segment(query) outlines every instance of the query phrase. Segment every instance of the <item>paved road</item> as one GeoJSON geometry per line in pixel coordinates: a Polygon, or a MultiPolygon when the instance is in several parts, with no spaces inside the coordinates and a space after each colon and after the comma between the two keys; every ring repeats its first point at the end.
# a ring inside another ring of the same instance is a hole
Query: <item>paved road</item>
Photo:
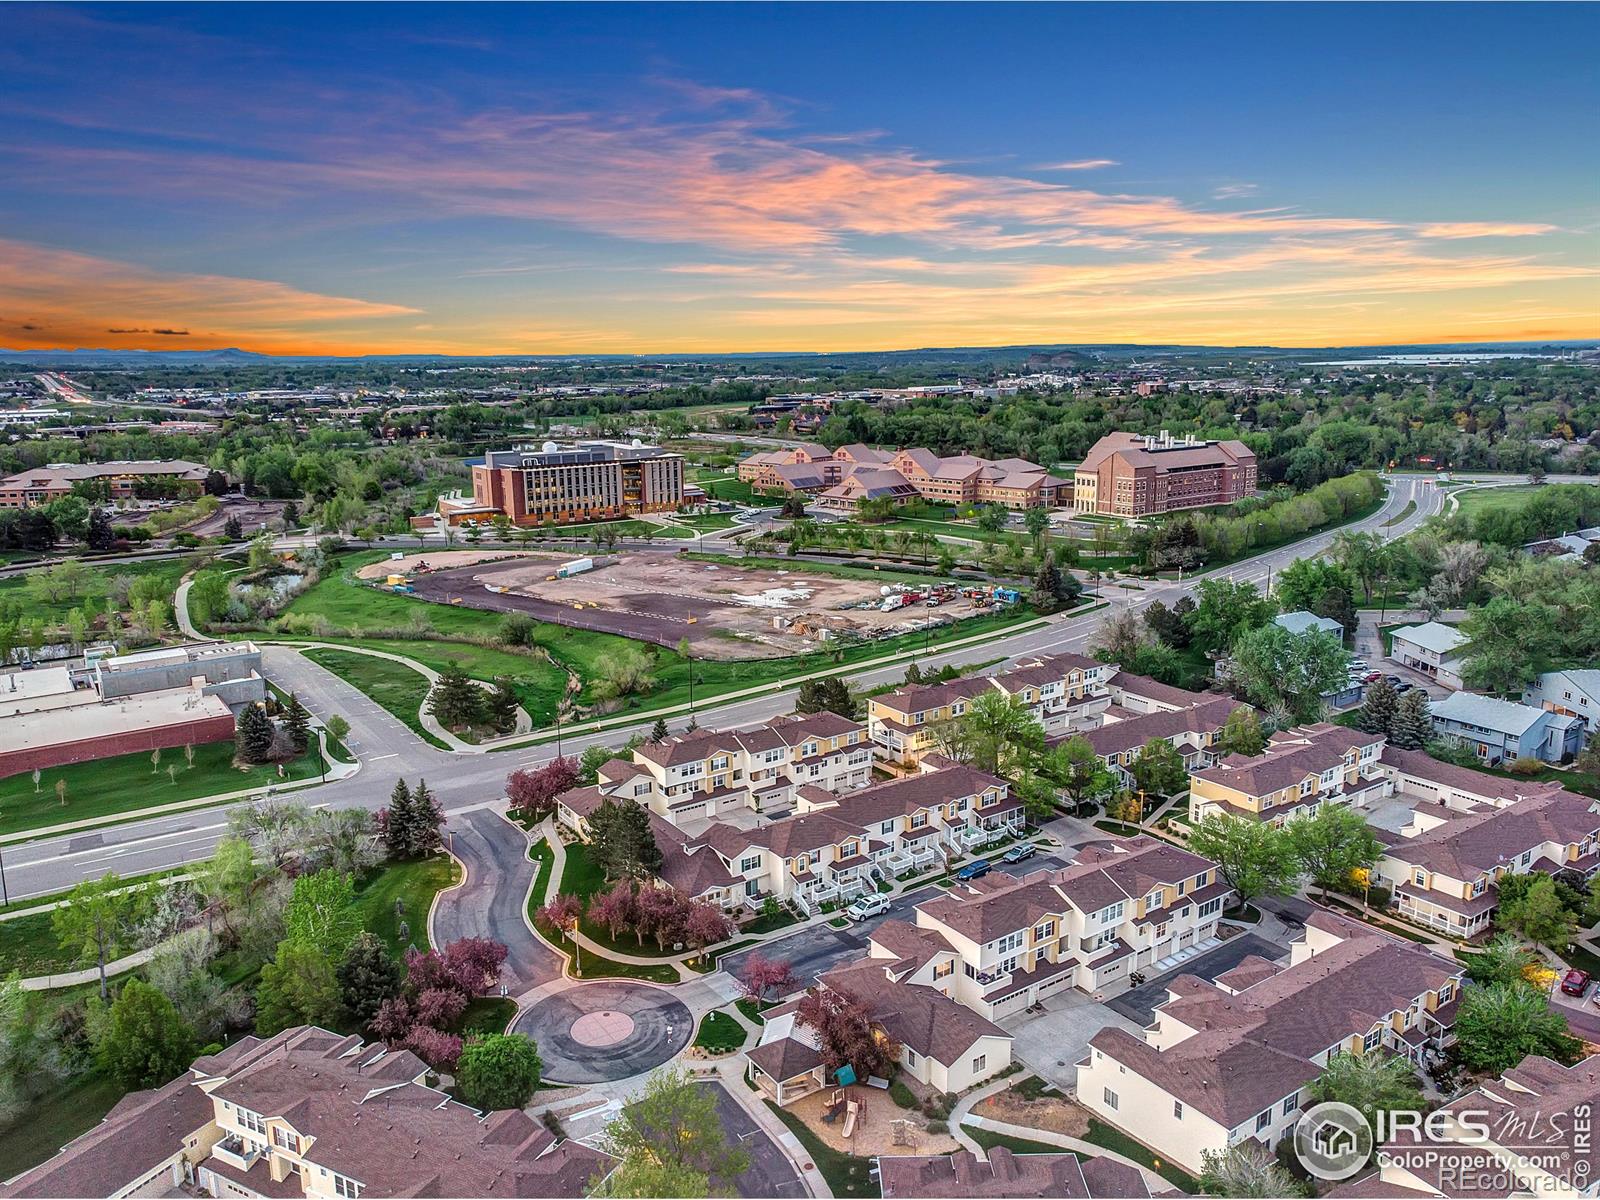
{"type": "MultiPolygon", "coordinates": [[[[364,763],[358,775],[317,788],[306,797],[311,804],[375,809],[384,805],[396,779],[426,777],[446,811],[482,804],[502,796],[505,775],[520,767],[540,764],[556,756],[553,744],[484,755],[459,755],[431,748],[362,694],[285,647],[269,647],[265,661],[266,672],[280,687],[296,692],[317,717],[340,713],[352,724],[351,744],[364,763]]],[[[218,808],[129,822],[79,838],[64,835],[11,846],[5,850],[5,865],[13,899],[49,894],[113,870],[128,875],[207,858],[225,828],[225,809],[218,808]]],[[[1295,559],[1324,552],[1334,537],[1329,531],[1240,564],[1176,581],[1152,581],[1139,590],[1103,589],[1110,607],[962,649],[935,653],[920,661],[924,669],[978,662],[1004,654],[1008,659],[1064,651],[1081,652],[1109,612],[1139,611],[1157,598],[1170,605],[1198,579],[1216,575],[1261,583],[1295,559]]],[[[1442,508],[1444,494],[1429,480],[1403,476],[1393,480],[1386,502],[1375,515],[1342,528],[1377,531],[1389,538],[1402,536],[1442,508]],[[1417,507],[1402,520],[1399,516],[1413,500],[1417,507]]],[[[793,689],[723,705],[702,707],[697,716],[702,725],[739,726],[760,722],[793,710],[793,689]]],[[[638,725],[563,739],[562,750],[572,756],[591,745],[617,746],[634,732],[647,733],[655,718],[646,716],[638,725]]],[[[903,678],[904,664],[854,673],[851,682],[866,689],[903,678]]],[[[687,724],[686,714],[668,720],[675,730],[687,724]]]]}
{"type": "Polygon", "coordinates": [[[720,1082],[702,1081],[697,1086],[713,1095],[716,1101],[719,1119],[729,1144],[736,1142],[750,1155],[750,1166],[734,1180],[732,1188],[724,1187],[726,1194],[755,1198],[805,1197],[809,1194],[787,1155],[720,1082]]]}
{"type": "Polygon", "coordinates": [[[512,1031],[525,1034],[538,1045],[546,1081],[573,1084],[595,1084],[631,1078],[648,1072],[677,1056],[695,1034],[695,1021],[688,1007],[666,988],[620,979],[571,984],[566,990],[542,999],[519,1014],[512,1031]],[[586,1017],[599,1023],[588,1029],[577,1023],[586,1017]]]}
{"type": "Polygon", "coordinates": [[[520,829],[494,811],[484,808],[456,814],[447,824],[450,848],[466,867],[466,881],[461,887],[441,894],[433,917],[432,940],[437,947],[462,937],[485,937],[508,946],[508,955],[500,979],[513,997],[562,976],[562,959],[528,928],[525,918],[526,897],[536,869],[527,856],[527,839],[520,829]]]}

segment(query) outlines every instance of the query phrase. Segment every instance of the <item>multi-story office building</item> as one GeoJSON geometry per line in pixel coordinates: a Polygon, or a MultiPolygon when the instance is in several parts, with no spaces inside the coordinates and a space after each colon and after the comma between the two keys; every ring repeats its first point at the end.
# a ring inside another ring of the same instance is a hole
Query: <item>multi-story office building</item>
{"type": "Polygon", "coordinates": [[[737,475],[759,492],[814,495],[820,508],[844,512],[854,511],[863,500],[883,498],[898,505],[919,498],[941,505],[994,504],[1015,510],[1066,505],[1072,498],[1072,482],[1050,474],[1045,467],[1017,457],[993,460],[971,455],[942,456],[921,447],[888,452],[861,445],[847,445],[830,452],[824,445],[805,444],[789,449],[756,453],[739,462],[737,475]]]}
{"type": "Polygon", "coordinates": [[[686,501],[682,456],[636,441],[630,443],[596,440],[561,446],[551,440],[538,449],[523,447],[486,453],[484,461],[472,465],[473,495],[440,497],[439,515],[449,525],[487,523],[502,515],[518,525],[570,524],[654,512],[676,511],[686,501]]]}
{"type": "Polygon", "coordinates": [[[79,464],[54,464],[18,473],[0,480],[0,508],[36,508],[72,494],[78,484],[104,485],[105,498],[114,501],[129,501],[137,499],[167,499],[199,494],[209,473],[207,466],[182,460],[155,461],[151,460],[79,464]]]}
{"type": "Polygon", "coordinates": [[[1133,517],[1233,503],[1255,493],[1257,482],[1256,457],[1242,442],[1233,440],[1202,442],[1190,438],[1174,439],[1164,429],[1158,437],[1119,432],[1100,438],[1076,469],[1072,493],[1074,506],[1078,513],[1133,517]]]}

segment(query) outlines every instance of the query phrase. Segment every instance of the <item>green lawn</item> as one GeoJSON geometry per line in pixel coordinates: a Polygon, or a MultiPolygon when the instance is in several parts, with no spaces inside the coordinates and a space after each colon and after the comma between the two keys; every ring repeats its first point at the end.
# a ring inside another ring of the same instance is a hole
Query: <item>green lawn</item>
{"type": "Polygon", "coordinates": [[[713,478],[700,478],[696,482],[711,498],[747,505],[759,503],[771,504],[776,503],[771,498],[755,496],[749,484],[738,479],[736,475],[727,475],[713,478]]]}
{"type": "Polygon", "coordinates": [[[674,518],[678,522],[692,529],[704,532],[712,532],[733,527],[736,523],[730,513],[708,513],[695,515],[680,515],[674,518]]]}
{"type": "Polygon", "coordinates": [[[135,813],[148,807],[250,789],[263,789],[281,782],[317,776],[322,768],[314,751],[284,766],[285,780],[279,780],[275,766],[261,765],[240,769],[232,766],[233,742],[194,746],[194,767],[188,768],[183,748],[162,750],[158,769],[153,771],[148,751],[42,770],[37,793],[29,772],[0,779],[0,835],[82,819],[135,813]],[[65,805],[57,796],[56,784],[63,780],[67,785],[65,805]],[[175,776],[169,778],[167,766],[176,766],[175,776]]]}
{"type": "Polygon", "coordinates": [[[52,913],[44,912],[14,918],[0,923],[0,978],[18,970],[24,978],[77,970],[85,964],[79,963],[76,951],[63,950],[52,929],[52,913]]]}
{"type": "Polygon", "coordinates": [[[714,1011],[707,1014],[702,1018],[694,1044],[713,1053],[727,1053],[740,1048],[746,1040],[746,1031],[738,1020],[726,1013],[714,1011]]]}
{"type": "Polygon", "coordinates": [[[762,1012],[773,1005],[767,1004],[758,1004],[746,996],[736,1001],[736,1006],[742,1015],[753,1024],[760,1026],[766,1022],[762,1012]]]}
{"type": "Polygon", "coordinates": [[[1505,486],[1482,486],[1461,491],[1457,497],[1460,513],[1470,517],[1490,510],[1519,510],[1543,489],[1532,485],[1509,485],[1505,486]]]}
{"type": "Polygon", "coordinates": [[[539,869],[528,899],[528,911],[530,920],[534,912],[544,904],[548,898],[554,862],[554,853],[547,841],[541,839],[529,848],[529,859],[539,864],[539,869]]]}
{"type": "MultiPolygon", "coordinates": [[[[530,848],[530,858],[540,863],[540,871],[528,901],[528,918],[533,921],[535,912],[553,895],[559,892],[576,894],[586,902],[588,897],[604,887],[603,873],[594,866],[581,843],[566,847],[566,866],[558,888],[550,888],[555,853],[542,841],[530,848]]],[[[582,978],[625,977],[670,984],[678,982],[677,970],[668,963],[646,965],[617,962],[585,950],[581,958],[582,978]]],[[[585,920],[582,929],[603,944],[639,956],[651,955],[656,949],[651,942],[641,948],[629,942],[612,943],[607,930],[595,928],[585,920]]],[[[577,948],[574,943],[541,927],[541,934],[561,951],[573,956],[577,948]]]]}
{"type": "Polygon", "coordinates": [[[90,1075],[52,1085],[44,1094],[30,1099],[18,1112],[17,1128],[0,1127],[0,1179],[6,1179],[31,1168],[51,1157],[64,1145],[97,1125],[124,1094],[123,1089],[110,1079],[99,1075],[90,1075]]]}
{"type": "Polygon", "coordinates": [[[460,869],[452,858],[436,857],[418,861],[389,864],[362,883],[357,892],[357,901],[362,914],[362,927],[376,934],[393,954],[400,956],[410,945],[425,950],[429,948],[427,920],[435,894],[459,881],[460,869]],[[401,939],[399,927],[403,921],[409,928],[409,936],[401,939]],[[403,901],[403,913],[397,913],[394,902],[403,901]]]}
{"type": "Polygon", "coordinates": [[[402,722],[416,735],[439,748],[446,748],[441,740],[425,730],[421,722],[419,709],[428,687],[427,681],[418,671],[397,662],[342,650],[309,647],[302,652],[306,658],[348,682],[402,722]]]}
{"type": "Polygon", "coordinates": [[[0,617],[11,609],[28,620],[42,617],[54,625],[61,622],[70,611],[87,606],[98,614],[105,612],[112,581],[120,575],[137,580],[152,576],[161,582],[163,595],[169,600],[179,580],[192,563],[188,557],[148,561],[129,561],[94,564],[86,563],[85,587],[77,595],[55,599],[44,599],[29,583],[33,572],[25,572],[0,578],[0,617]]]}
{"type": "Polygon", "coordinates": [[[816,1136],[802,1120],[768,1100],[764,1100],[768,1107],[795,1135],[826,1181],[834,1197],[877,1197],[881,1193],[871,1177],[872,1160],[844,1153],[833,1149],[816,1136]]]}
{"type": "Polygon", "coordinates": [[[516,1001],[508,997],[488,996],[477,998],[471,1001],[462,1019],[461,1035],[465,1038],[504,1033],[518,1010],[516,1001]]]}
{"type": "Polygon", "coordinates": [[[1415,500],[1410,500],[1406,505],[1399,513],[1382,523],[1385,528],[1399,524],[1408,518],[1417,508],[1417,504],[1415,500]]]}
{"type": "Polygon", "coordinates": [[[1158,1157],[1147,1147],[1098,1119],[1090,1117],[1084,1139],[1153,1169],[1186,1194],[1197,1194],[1200,1189],[1196,1179],[1172,1163],[1158,1157]]]}
{"type": "Polygon", "coordinates": [[[347,644],[404,655],[440,673],[453,665],[459,667],[473,677],[489,683],[502,676],[509,678],[521,704],[530,714],[553,713],[566,687],[568,676],[561,668],[542,656],[466,643],[419,639],[353,639],[347,644]]]}
{"type": "MultiPolygon", "coordinates": [[[[679,538],[693,535],[688,532],[665,527],[649,522],[632,518],[611,521],[583,524],[541,527],[533,530],[540,539],[591,539],[605,531],[613,532],[619,537],[668,537],[679,538]]],[[[470,542],[463,539],[463,543],[470,546],[470,542]]]]}
{"type": "MultiPolygon", "coordinates": [[[[586,906],[593,895],[609,890],[603,871],[593,861],[584,842],[576,842],[567,846],[565,865],[558,891],[577,896],[586,906]]],[[[614,940],[608,929],[585,918],[581,924],[581,931],[598,944],[610,950],[639,957],[675,957],[677,953],[669,949],[664,950],[648,937],[642,944],[627,932],[614,940]]]]}

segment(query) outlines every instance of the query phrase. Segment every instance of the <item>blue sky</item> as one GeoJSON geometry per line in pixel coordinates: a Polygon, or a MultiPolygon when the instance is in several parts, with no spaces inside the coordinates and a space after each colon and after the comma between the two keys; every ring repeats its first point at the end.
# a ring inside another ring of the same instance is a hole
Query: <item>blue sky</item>
{"type": "Polygon", "coordinates": [[[1600,330],[1596,235],[1600,225],[1600,18],[1594,5],[620,5],[11,6],[0,54],[0,145],[11,179],[0,192],[0,345],[242,345],[276,351],[641,352],[1111,341],[1334,343],[1590,336],[1600,330]]]}

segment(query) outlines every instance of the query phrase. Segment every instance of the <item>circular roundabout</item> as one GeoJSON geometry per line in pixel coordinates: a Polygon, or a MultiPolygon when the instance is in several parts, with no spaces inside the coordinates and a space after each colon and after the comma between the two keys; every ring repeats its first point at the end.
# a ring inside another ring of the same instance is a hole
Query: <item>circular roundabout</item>
{"type": "Polygon", "coordinates": [[[689,1009],[666,989],[624,980],[607,980],[580,984],[538,1003],[518,1016],[512,1030],[534,1039],[544,1064],[543,1076],[554,1083],[587,1084],[618,1080],[649,1071],[675,1057],[694,1035],[694,1023],[689,1009]]]}

